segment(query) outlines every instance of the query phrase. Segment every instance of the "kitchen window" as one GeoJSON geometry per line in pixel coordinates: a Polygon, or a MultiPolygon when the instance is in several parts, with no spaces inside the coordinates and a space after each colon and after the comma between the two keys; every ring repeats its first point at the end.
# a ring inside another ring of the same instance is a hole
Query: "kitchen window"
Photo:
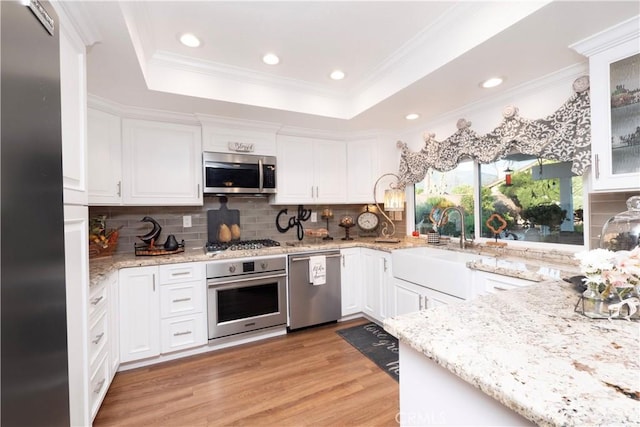
{"type": "MultiPolygon", "coordinates": [[[[415,229],[424,235],[433,229],[434,220],[439,223],[442,210],[448,206],[461,206],[465,213],[465,235],[478,238],[495,239],[493,232],[487,227],[486,222],[493,213],[499,213],[507,223],[506,228],[497,236],[499,240],[517,241],[521,244],[556,244],[580,246],[584,245],[583,200],[583,177],[571,175],[571,163],[539,159],[535,156],[514,153],[501,160],[488,164],[479,164],[470,160],[461,163],[454,169],[447,172],[440,172],[430,169],[425,178],[414,186],[414,197],[415,229]],[[476,232],[476,226],[481,230],[476,232]]],[[[449,211],[449,218],[445,218],[445,225],[439,228],[440,235],[460,236],[460,220],[456,212],[449,211]]]]}

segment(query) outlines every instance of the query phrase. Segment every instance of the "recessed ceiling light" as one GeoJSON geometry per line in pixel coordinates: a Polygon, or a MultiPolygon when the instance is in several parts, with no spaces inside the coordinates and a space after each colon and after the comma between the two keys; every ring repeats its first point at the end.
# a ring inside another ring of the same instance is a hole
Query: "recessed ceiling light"
{"type": "Polygon", "coordinates": [[[269,53],[264,55],[262,59],[265,64],[272,65],[277,65],[280,61],[279,57],[273,53],[269,53]]]}
{"type": "Polygon", "coordinates": [[[405,117],[406,120],[415,120],[419,118],[420,116],[419,114],[415,113],[409,113],[411,114],[407,114],[405,117]]]}
{"type": "Polygon", "coordinates": [[[199,39],[194,34],[190,33],[186,33],[181,35],[179,39],[181,43],[185,45],[185,46],[192,47],[192,48],[199,47],[201,43],[199,39]]]}
{"type": "Polygon", "coordinates": [[[330,78],[334,80],[341,80],[345,78],[345,74],[343,71],[339,70],[335,70],[330,74],[330,78]]]}
{"type": "Polygon", "coordinates": [[[494,77],[488,79],[481,83],[481,87],[486,88],[491,88],[495,87],[499,85],[503,82],[503,79],[499,77],[494,77]]]}

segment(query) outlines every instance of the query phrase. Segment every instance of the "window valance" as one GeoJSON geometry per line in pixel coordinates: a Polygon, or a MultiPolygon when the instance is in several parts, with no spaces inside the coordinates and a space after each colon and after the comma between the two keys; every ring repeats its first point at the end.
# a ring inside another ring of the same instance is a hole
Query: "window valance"
{"type": "Polygon", "coordinates": [[[503,111],[503,119],[500,125],[486,135],[479,135],[471,129],[471,122],[461,118],[457,123],[457,132],[442,141],[435,140],[435,135],[427,132],[423,134],[425,145],[419,152],[411,152],[405,143],[398,141],[398,147],[402,150],[399,171],[400,180],[405,184],[414,184],[423,180],[429,168],[444,172],[455,168],[462,159],[472,159],[484,164],[494,162],[513,152],[517,152],[551,160],[572,161],[572,172],[580,176],[591,163],[591,139],[589,85],[588,76],[583,76],[574,81],[573,86],[574,93],[553,115],[537,120],[530,120],[520,117],[515,106],[507,106],[503,111]]]}

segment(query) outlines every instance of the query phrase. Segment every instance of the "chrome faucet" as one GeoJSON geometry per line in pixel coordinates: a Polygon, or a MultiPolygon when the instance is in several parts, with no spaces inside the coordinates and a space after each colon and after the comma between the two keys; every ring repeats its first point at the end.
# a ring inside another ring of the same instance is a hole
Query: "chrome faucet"
{"type": "Polygon", "coordinates": [[[440,229],[442,226],[443,221],[446,217],[446,213],[451,210],[455,211],[459,213],[461,225],[460,244],[460,249],[465,249],[466,241],[465,230],[464,211],[462,207],[458,206],[449,206],[444,209],[441,214],[440,219],[438,222],[437,227],[440,229]]]}

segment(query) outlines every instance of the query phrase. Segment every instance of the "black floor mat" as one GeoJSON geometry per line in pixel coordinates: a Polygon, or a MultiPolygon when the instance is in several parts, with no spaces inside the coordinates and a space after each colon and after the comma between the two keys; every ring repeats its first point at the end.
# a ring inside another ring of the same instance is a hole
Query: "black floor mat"
{"type": "Polygon", "coordinates": [[[398,340],[393,336],[384,330],[384,328],[374,323],[370,323],[349,328],[338,330],[335,332],[375,363],[397,381],[399,381],[399,367],[398,350],[399,352],[398,340]]]}

